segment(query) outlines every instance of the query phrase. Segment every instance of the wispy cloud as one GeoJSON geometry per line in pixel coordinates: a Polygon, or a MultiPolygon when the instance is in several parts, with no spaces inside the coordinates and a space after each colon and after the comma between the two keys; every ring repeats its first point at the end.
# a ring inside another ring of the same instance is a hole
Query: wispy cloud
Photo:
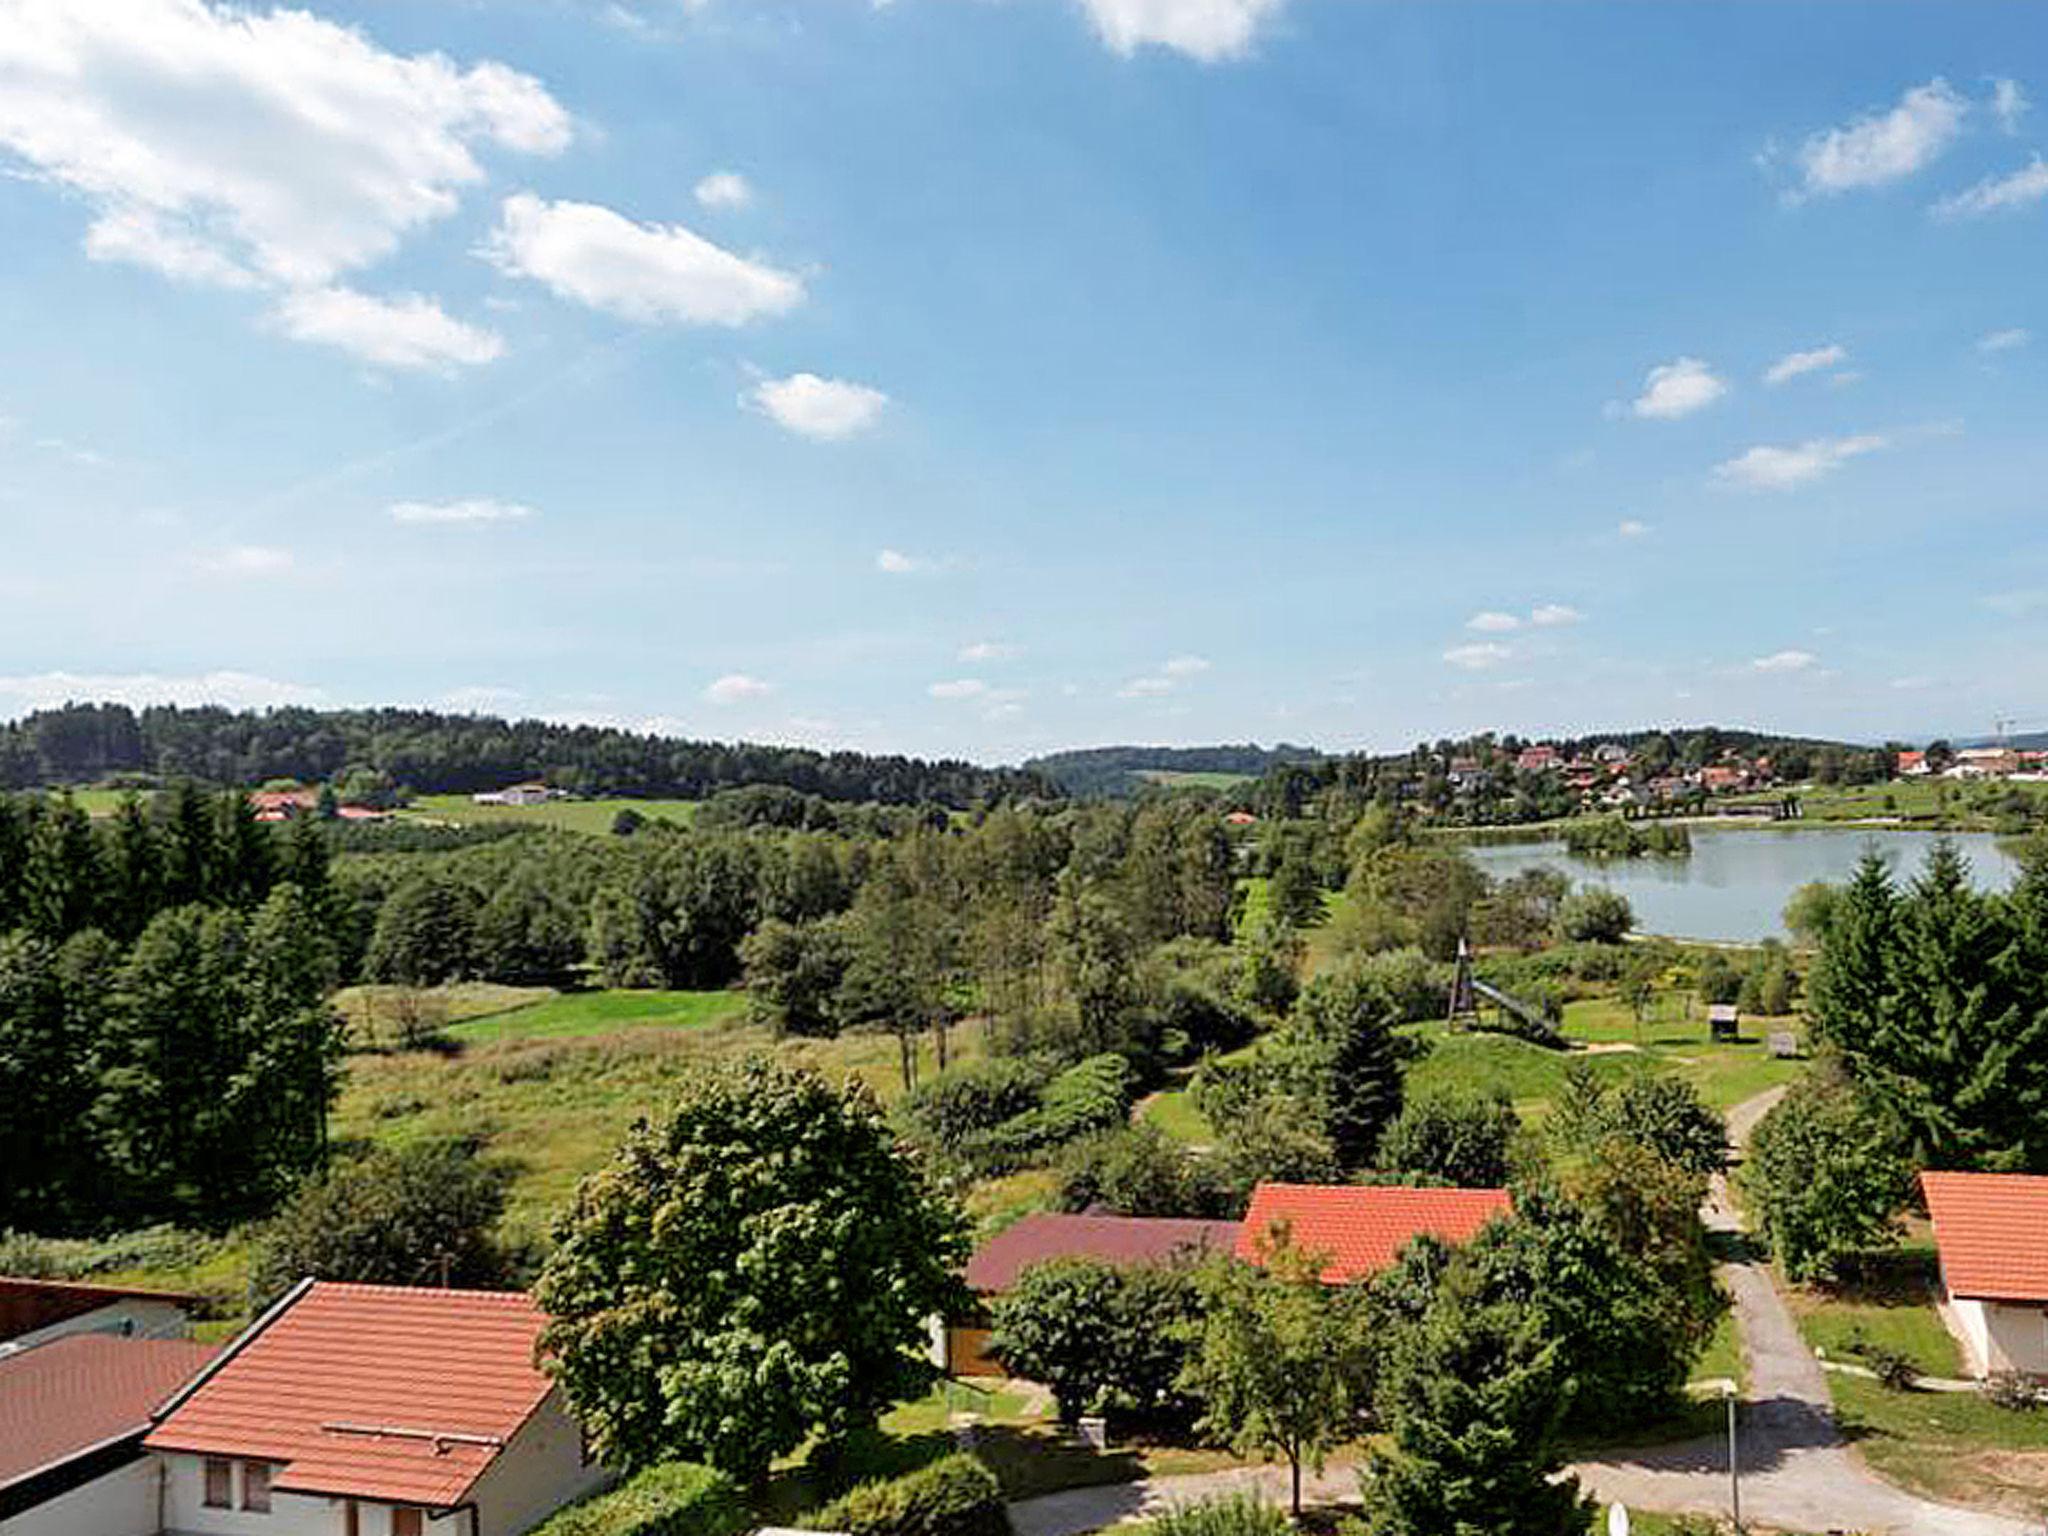
{"type": "Polygon", "coordinates": [[[2048,588],[2011,590],[1986,595],[1979,600],[1985,608],[2009,617],[2021,617],[2048,610],[2048,588]]]}
{"type": "Polygon", "coordinates": [[[1537,606],[1530,614],[1530,623],[1536,627],[1560,627],[1580,623],[1585,615],[1578,609],[1568,604],[1552,603],[1537,606]]]}
{"type": "Polygon", "coordinates": [[[422,524],[443,524],[476,526],[526,520],[537,515],[534,509],[526,504],[485,497],[476,497],[443,502],[405,501],[393,503],[388,509],[389,516],[397,522],[422,524]]]}
{"type": "Polygon", "coordinates": [[[1648,536],[1652,530],[1651,525],[1643,520],[1632,518],[1624,518],[1617,524],[1616,531],[1619,537],[1626,539],[1638,539],[1648,536]]]}
{"type": "Polygon", "coordinates": [[[875,558],[875,569],[883,574],[898,575],[931,574],[945,569],[948,562],[934,557],[912,554],[893,548],[883,548],[875,558]]]}
{"type": "Polygon", "coordinates": [[[261,709],[289,705],[317,705],[324,700],[319,688],[227,668],[194,675],[147,673],[120,674],[53,671],[29,675],[0,676],[0,712],[17,714],[83,700],[123,703],[137,709],[157,705],[218,705],[235,709],[261,709]]]}
{"type": "Polygon", "coordinates": [[[1830,475],[1850,459],[1886,448],[1889,441],[1881,435],[1868,434],[1815,440],[1789,446],[1759,445],[1715,467],[1715,474],[1720,480],[1746,489],[1780,491],[1802,487],[1830,475]]]}
{"type": "Polygon", "coordinates": [[[1167,659],[1154,672],[1132,678],[1117,690],[1118,696],[1125,698],[1158,698],[1177,691],[1211,669],[1211,662],[1206,658],[1193,654],[1181,654],[1167,659]]]}
{"type": "Polygon", "coordinates": [[[1834,367],[1847,359],[1846,349],[1837,344],[1829,344],[1817,348],[1790,352],[1773,363],[1764,375],[1765,383],[1774,387],[1801,375],[1834,367]]]}
{"type": "Polygon", "coordinates": [[[1477,612],[1466,621],[1466,628],[1480,632],[1507,632],[1519,629],[1522,621],[1515,614],[1494,610],[1477,612]]]}
{"type": "Polygon", "coordinates": [[[1452,666],[1466,670],[1487,670],[1504,664],[1514,656],[1513,647],[1497,642],[1476,642],[1449,648],[1442,653],[1442,659],[1452,666]]]}
{"type": "Polygon", "coordinates": [[[2031,340],[2031,333],[2027,328],[2013,327],[1990,332],[1976,342],[1976,349],[1983,353],[1997,353],[2017,349],[2028,345],[2031,340]]]}
{"type": "Polygon", "coordinates": [[[732,209],[745,207],[752,202],[753,193],[750,185],[742,174],[729,171],[722,171],[709,174],[696,183],[692,193],[699,204],[710,209],[732,209]]]}
{"type": "Polygon", "coordinates": [[[1937,201],[1930,210],[1937,218],[1952,219],[1979,217],[2018,210],[2048,198],[2048,164],[2037,153],[2027,165],[2004,175],[1986,177],[1968,188],[1937,201]]]}
{"type": "Polygon", "coordinates": [[[1814,653],[1797,649],[1785,649],[1754,659],[1750,664],[1752,670],[1762,673],[1788,673],[1808,670],[1816,664],[1818,659],[1814,653]]]}
{"type": "Polygon", "coordinates": [[[1014,643],[991,640],[981,640],[962,645],[957,654],[957,659],[966,662],[982,662],[1011,660],[1023,654],[1023,646],[1014,643]]]}
{"type": "Polygon", "coordinates": [[[773,691],[772,684],[746,673],[730,673],[717,678],[704,689],[704,696],[707,701],[721,706],[739,703],[763,697],[773,691]]]}
{"type": "Polygon", "coordinates": [[[197,558],[200,568],[210,574],[234,578],[260,578],[280,575],[291,570],[295,562],[290,551],[279,547],[251,544],[238,544],[207,552],[197,558]]]}
{"type": "Polygon", "coordinates": [[[2010,135],[2019,131],[2021,121],[2031,104],[2024,90],[2016,80],[2005,77],[1994,79],[1991,109],[2002,131],[2010,135]]]}
{"type": "Polygon", "coordinates": [[[1280,13],[1286,0],[1080,0],[1099,38],[1114,52],[1128,56],[1142,46],[1155,46],[1177,51],[1207,64],[1243,57],[1249,52],[1262,25],[1280,13]]]}

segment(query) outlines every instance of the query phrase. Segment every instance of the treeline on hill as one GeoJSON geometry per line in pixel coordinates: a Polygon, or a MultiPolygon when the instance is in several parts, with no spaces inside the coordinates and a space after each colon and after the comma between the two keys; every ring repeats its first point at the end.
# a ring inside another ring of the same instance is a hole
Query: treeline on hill
{"type": "Polygon", "coordinates": [[[699,799],[725,786],[775,785],[837,801],[939,805],[959,809],[1006,798],[1050,793],[1047,783],[1034,774],[965,763],[764,745],[695,742],[610,728],[399,709],[319,711],[297,707],[237,712],[218,707],[155,706],[137,712],[121,704],[72,704],[0,726],[0,787],[25,788],[137,777],[166,782],[186,777],[217,785],[252,785],[287,778],[309,783],[335,780],[352,769],[379,775],[419,793],[471,793],[533,778],[582,794],[699,799]]]}
{"type": "Polygon", "coordinates": [[[1041,775],[1066,793],[1079,798],[1129,798],[1151,787],[1144,774],[1155,772],[1238,774],[1256,778],[1282,763],[1315,761],[1323,755],[1311,748],[1280,744],[1270,749],[1248,744],[1189,748],[1116,746],[1058,752],[1026,761],[1023,769],[1041,775]]]}

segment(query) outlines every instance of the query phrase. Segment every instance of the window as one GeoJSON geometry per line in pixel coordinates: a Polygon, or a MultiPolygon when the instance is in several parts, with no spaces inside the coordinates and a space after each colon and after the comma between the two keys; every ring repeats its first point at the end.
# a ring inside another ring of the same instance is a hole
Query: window
{"type": "Polygon", "coordinates": [[[246,1512],[268,1513],[271,1509],[271,1469],[269,1463],[258,1461],[244,1461],[243,1467],[242,1507],[246,1512]]]}
{"type": "Polygon", "coordinates": [[[207,1458],[204,1464],[204,1482],[203,1505],[210,1508],[230,1508],[232,1504],[232,1463],[226,1459],[216,1458],[207,1458]]]}
{"type": "Polygon", "coordinates": [[[396,1506],[391,1509],[390,1536],[422,1536],[422,1512],[418,1507],[396,1506]]]}

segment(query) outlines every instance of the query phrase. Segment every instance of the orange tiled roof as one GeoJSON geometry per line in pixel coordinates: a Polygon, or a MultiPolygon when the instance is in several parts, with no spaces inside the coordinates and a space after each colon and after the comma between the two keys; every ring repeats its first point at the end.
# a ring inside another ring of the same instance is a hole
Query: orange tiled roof
{"type": "Polygon", "coordinates": [[[2048,1301],[2048,1176],[1955,1172],[1926,1172],[1920,1175],[1933,1223],[1943,1277],[1951,1295],[1964,1298],[2032,1302],[2048,1301]]]}
{"type": "Polygon", "coordinates": [[[245,1333],[218,1367],[174,1405],[145,1442],[147,1448],[260,1459],[284,1464],[272,1481],[281,1491],[336,1494],[443,1509],[457,1504],[551,1389],[550,1379],[535,1365],[535,1345],[545,1317],[524,1293],[443,1290],[314,1281],[245,1333]]]}
{"type": "Polygon", "coordinates": [[[1256,1187],[1235,1248],[1239,1258],[1257,1263],[1260,1247],[1271,1241],[1275,1225],[1286,1223],[1298,1250],[1328,1256],[1321,1277],[1326,1284],[1346,1283],[1368,1277],[1391,1265],[1403,1247],[1416,1236],[1430,1234],[1454,1244],[1470,1241],[1490,1220],[1513,1212],[1506,1189],[1421,1189],[1398,1186],[1306,1185],[1263,1183],[1256,1187]]]}
{"type": "Polygon", "coordinates": [[[109,1333],[76,1333],[0,1358],[0,1489],[71,1460],[96,1447],[144,1433],[153,1410],[219,1352],[217,1347],[183,1340],[135,1339],[109,1333]]]}

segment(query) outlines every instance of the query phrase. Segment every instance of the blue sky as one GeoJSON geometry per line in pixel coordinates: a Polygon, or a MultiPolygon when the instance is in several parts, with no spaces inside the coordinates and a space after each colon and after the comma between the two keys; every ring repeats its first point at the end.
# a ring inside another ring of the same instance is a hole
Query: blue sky
{"type": "Polygon", "coordinates": [[[2042,433],[2048,16],[2024,5],[1398,4],[1359,0],[399,0],[276,11],[185,0],[0,1],[0,714],[76,696],[444,705],[736,737],[1009,759],[1068,744],[1262,739],[1382,747],[1484,727],[1538,733],[1705,720],[1861,736],[1984,733],[1998,716],[2048,726],[2048,434],[2042,433]]]}

